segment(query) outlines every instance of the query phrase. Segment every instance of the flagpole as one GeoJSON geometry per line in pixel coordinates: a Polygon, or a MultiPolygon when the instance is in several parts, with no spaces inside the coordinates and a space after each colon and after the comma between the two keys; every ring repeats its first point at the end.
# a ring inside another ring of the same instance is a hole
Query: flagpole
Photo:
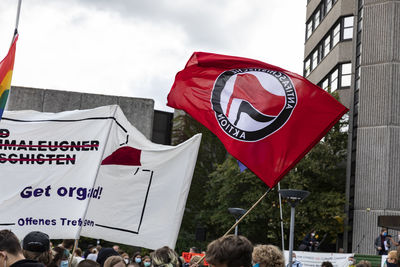
{"type": "Polygon", "coordinates": [[[229,234],[244,218],[252,211],[271,190],[271,188],[268,188],[268,189],[253,205],[243,216],[239,218],[236,222],[223,236],[223,237],[229,234]]]}
{"type": "MultiPolygon", "coordinates": [[[[282,251],[284,251],[284,234],[283,219],[282,204],[282,200],[280,192],[279,194],[279,200],[280,214],[281,230],[282,247],[282,251]]],[[[280,182],[278,182],[278,193],[280,190],[280,182]]]]}
{"type": "Polygon", "coordinates": [[[68,260],[68,267],[71,267],[74,255],[75,252],[78,245],[78,243],[79,239],[75,239],[74,245],[73,248],[71,255],[71,256],[68,260]]]}
{"type": "Polygon", "coordinates": [[[18,4],[17,11],[16,20],[14,33],[11,44],[11,46],[13,42],[15,38],[15,37],[18,33],[19,20],[20,16],[20,12],[21,8],[22,0],[18,0],[18,4]]]}
{"type": "MultiPolygon", "coordinates": [[[[222,237],[224,237],[228,235],[245,217],[258,205],[261,201],[272,189],[271,188],[267,188],[269,189],[259,198],[245,214],[239,218],[236,222],[222,237]]],[[[197,266],[205,257],[205,255],[204,255],[196,262],[197,266]]]]}

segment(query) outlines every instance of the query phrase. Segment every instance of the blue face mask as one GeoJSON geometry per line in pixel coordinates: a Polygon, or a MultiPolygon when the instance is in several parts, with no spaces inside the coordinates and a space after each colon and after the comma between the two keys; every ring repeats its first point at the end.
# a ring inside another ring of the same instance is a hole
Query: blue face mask
{"type": "Polygon", "coordinates": [[[60,267],[68,267],[68,260],[64,260],[62,261],[61,262],[60,267]]]}
{"type": "Polygon", "coordinates": [[[139,257],[135,258],[135,262],[137,263],[141,263],[141,258],[137,258],[139,257]]]}
{"type": "Polygon", "coordinates": [[[147,267],[149,267],[151,264],[151,262],[144,262],[144,266],[147,267]]]}
{"type": "Polygon", "coordinates": [[[259,263],[257,263],[252,266],[254,267],[259,267],[259,263]]]}
{"type": "Polygon", "coordinates": [[[384,232],[383,235],[385,238],[387,236],[387,232],[384,232]]]}

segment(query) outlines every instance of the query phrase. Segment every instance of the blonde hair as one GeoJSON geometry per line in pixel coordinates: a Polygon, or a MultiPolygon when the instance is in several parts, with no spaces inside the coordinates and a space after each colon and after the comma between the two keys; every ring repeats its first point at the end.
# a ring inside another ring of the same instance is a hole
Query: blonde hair
{"type": "Polygon", "coordinates": [[[273,245],[256,245],[254,248],[252,255],[253,259],[253,262],[258,263],[262,266],[271,267],[284,267],[284,257],[282,251],[277,247],[273,245]]]}
{"type": "Polygon", "coordinates": [[[176,267],[180,265],[179,264],[178,256],[175,251],[174,251],[167,246],[158,249],[152,253],[151,252],[151,257],[153,265],[154,266],[172,267],[176,267]]]}
{"type": "Polygon", "coordinates": [[[107,258],[104,263],[104,267],[112,267],[120,262],[122,262],[125,266],[125,263],[122,257],[120,256],[111,256],[107,258]]]}

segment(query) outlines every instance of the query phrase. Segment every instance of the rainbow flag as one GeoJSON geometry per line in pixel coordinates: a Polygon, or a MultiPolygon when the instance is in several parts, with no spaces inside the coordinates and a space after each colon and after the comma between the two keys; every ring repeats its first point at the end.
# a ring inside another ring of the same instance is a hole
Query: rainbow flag
{"type": "Polygon", "coordinates": [[[6,57],[0,62],[0,120],[1,118],[5,108],[11,85],[11,80],[13,71],[15,55],[16,48],[16,44],[18,37],[18,35],[16,35],[6,57]]]}

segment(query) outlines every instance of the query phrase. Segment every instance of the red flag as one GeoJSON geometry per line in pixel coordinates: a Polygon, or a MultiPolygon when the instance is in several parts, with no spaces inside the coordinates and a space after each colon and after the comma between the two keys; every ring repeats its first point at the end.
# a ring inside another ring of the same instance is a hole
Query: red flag
{"type": "Polygon", "coordinates": [[[221,140],[228,152],[250,169],[270,187],[274,187],[279,181],[329,130],[342,116],[348,109],[341,104],[325,91],[298,75],[272,65],[251,59],[214,54],[199,52],[195,52],[189,60],[185,68],[176,75],[175,81],[168,96],[168,106],[185,111],[212,131],[221,140]]]}

